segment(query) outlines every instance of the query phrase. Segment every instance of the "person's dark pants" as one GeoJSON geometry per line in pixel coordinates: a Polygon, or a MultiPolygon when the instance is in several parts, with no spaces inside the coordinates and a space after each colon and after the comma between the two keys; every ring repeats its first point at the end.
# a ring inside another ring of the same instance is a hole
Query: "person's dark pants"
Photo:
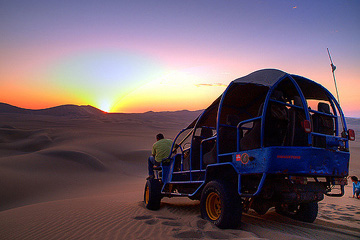
{"type": "Polygon", "coordinates": [[[160,166],[160,162],[157,162],[153,156],[150,156],[148,159],[148,172],[149,176],[153,176],[154,174],[154,172],[153,167],[156,166],[160,166]]]}
{"type": "Polygon", "coordinates": [[[358,199],[360,193],[360,189],[356,188],[355,189],[355,195],[358,199]]]}

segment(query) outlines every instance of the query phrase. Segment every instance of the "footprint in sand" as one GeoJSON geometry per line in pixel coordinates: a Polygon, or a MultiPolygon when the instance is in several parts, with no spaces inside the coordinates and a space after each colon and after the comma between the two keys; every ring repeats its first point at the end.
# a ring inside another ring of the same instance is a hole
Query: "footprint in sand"
{"type": "Polygon", "coordinates": [[[166,220],[168,221],[163,221],[162,224],[168,226],[176,226],[178,227],[183,225],[183,224],[177,221],[175,221],[179,219],[169,217],[165,217],[159,216],[157,218],[162,220],[166,220]]]}
{"type": "Polygon", "coordinates": [[[146,224],[150,225],[154,225],[158,223],[160,221],[156,219],[153,219],[145,221],[146,224]]]}
{"type": "Polygon", "coordinates": [[[159,216],[156,218],[160,219],[169,220],[178,220],[176,218],[166,217],[159,216]]]}
{"type": "Polygon", "coordinates": [[[161,223],[164,225],[171,226],[181,226],[183,225],[179,222],[166,221],[161,223]]]}
{"type": "Polygon", "coordinates": [[[146,215],[142,215],[144,216],[137,216],[133,218],[136,220],[146,220],[145,223],[146,224],[150,225],[154,225],[160,222],[164,225],[171,226],[182,226],[183,224],[175,220],[178,220],[175,218],[158,216],[154,217],[155,216],[146,215]],[[161,221],[163,220],[168,220],[166,221],[161,221]]]}
{"type": "Polygon", "coordinates": [[[137,216],[133,218],[136,220],[146,220],[145,223],[149,225],[153,225],[159,222],[159,220],[155,219],[153,219],[153,216],[148,215],[145,215],[141,216],[137,216]]]}
{"type": "Polygon", "coordinates": [[[149,215],[146,215],[142,216],[137,216],[133,219],[138,220],[147,220],[153,218],[153,217],[149,215]]]}
{"type": "Polygon", "coordinates": [[[198,228],[200,229],[204,229],[206,224],[208,223],[208,221],[201,219],[202,220],[198,220],[197,223],[196,222],[198,228]]]}

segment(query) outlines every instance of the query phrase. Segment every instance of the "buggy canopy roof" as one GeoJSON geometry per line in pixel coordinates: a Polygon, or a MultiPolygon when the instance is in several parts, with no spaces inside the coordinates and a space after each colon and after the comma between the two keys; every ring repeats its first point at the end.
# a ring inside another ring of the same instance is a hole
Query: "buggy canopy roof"
{"type": "Polygon", "coordinates": [[[264,70],[259,70],[252,73],[246,76],[237,79],[231,82],[234,83],[251,83],[270,87],[275,84],[278,80],[284,77],[287,73],[284,72],[280,70],[274,69],[262,69],[264,70]]]}
{"type": "Polygon", "coordinates": [[[284,89],[286,89],[287,93],[297,95],[299,94],[294,84],[294,80],[301,90],[301,94],[307,99],[315,99],[328,101],[329,99],[328,91],[318,83],[303,77],[291,74],[275,69],[263,69],[254,72],[246,76],[237,79],[231,82],[222,95],[221,95],[196,119],[187,128],[193,128],[196,124],[211,127],[216,127],[216,121],[218,114],[219,105],[221,104],[221,115],[219,119],[221,123],[226,123],[226,115],[231,112],[233,114],[235,109],[241,120],[257,116],[259,112],[259,106],[264,102],[269,90],[281,81],[284,89]],[[287,81],[282,81],[285,79],[290,79],[287,81]]]}

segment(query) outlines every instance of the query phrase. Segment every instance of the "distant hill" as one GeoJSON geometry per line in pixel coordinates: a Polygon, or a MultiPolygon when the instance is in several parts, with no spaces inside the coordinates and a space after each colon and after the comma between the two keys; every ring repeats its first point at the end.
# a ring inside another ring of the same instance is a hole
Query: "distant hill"
{"type": "Polygon", "coordinates": [[[108,119],[109,118],[116,120],[130,122],[136,122],[140,124],[145,124],[154,126],[165,126],[170,127],[174,125],[180,125],[183,127],[187,126],[202,113],[203,110],[192,111],[186,110],[181,110],[179,111],[171,111],[155,112],[151,111],[143,113],[110,113],[106,115],[108,119]]]}
{"type": "Polygon", "coordinates": [[[101,116],[105,114],[104,112],[96,108],[89,105],[85,106],[85,105],[81,106],[75,105],[63,105],[50,108],[37,110],[33,110],[21,108],[4,103],[0,103],[0,113],[21,114],[39,115],[56,116],[63,116],[84,117],[97,116],[101,116]]]}
{"type": "Polygon", "coordinates": [[[346,122],[347,124],[356,125],[360,125],[360,119],[358,118],[354,118],[348,117],[347,119],[346,117],[346,122]]]}
{"type": "Polygon", "coordinates": [[[97,116],[101,115],[101,116],[105,114],[105,112],[101,111],[101,110],[89,105],[84,105],[80,106],[76,105],[62,105],[60,106],[55,107],[39,110],[35,110],[33,111],[37,114],[45,115],[60,116],[67,116],[71,115],[82,116],[89,116],[93,115],[97,116]]]}
{"type": "Polygon", "coordinates": [[[0,113],[14,113],[27,114],[31,114],[31,110],[27,109],[21,108],[4,103],[0,103],[0,113]]]}
{"type": "Polygon", "coordinates": [[[0,114],[22,114],[40,116],[61,116],[75,118],[98,117],[105,117],[111,119],[124,119],[144,121],[163,122],[163,121],[174,122],[184,121],[189,122],[193,120],[201,114],[202,110],[194,111],[183,110],[179,111],[173,111],[155,112],[151,111],[143,113],[106,113],[92,106],[88,105],[84,105],[80,106],[76,105],[63,105],[49,108],[45,109],[35,110],[21,108],[8,104],[4,103],[0,103],[0,114]]]}

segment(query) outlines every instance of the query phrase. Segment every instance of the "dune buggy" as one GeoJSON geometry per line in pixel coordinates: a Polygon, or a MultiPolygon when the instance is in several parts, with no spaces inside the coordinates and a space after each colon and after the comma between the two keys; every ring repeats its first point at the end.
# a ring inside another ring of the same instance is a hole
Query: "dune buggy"
{"type": "Polygon", "coordinates": [[[144,200],[146,207],[153,210],[159,209],[162,197],[184,196],[200,201],[201,216],[221,228],[237,228],[240,224],[242,213],[252,209],[263,215],[272,207],[280,214],[305,222],[314,222],[318,213],[318,202],[324,199],[324,195],[338,197],[343,195],[348,173],[350,153],[348,141],[355,139],[354,131],[347,129],[344,116],[339,104],[331,93],[321,85],[309,79],[274,69],[266,69],[257,71],[246,76],[232,81],[221,96],[214,101],[202,114],[176,136],[172,149],[176,151],[157,168],[158,176],[154,179],[148,180],[145,187],[144,200]]]}

